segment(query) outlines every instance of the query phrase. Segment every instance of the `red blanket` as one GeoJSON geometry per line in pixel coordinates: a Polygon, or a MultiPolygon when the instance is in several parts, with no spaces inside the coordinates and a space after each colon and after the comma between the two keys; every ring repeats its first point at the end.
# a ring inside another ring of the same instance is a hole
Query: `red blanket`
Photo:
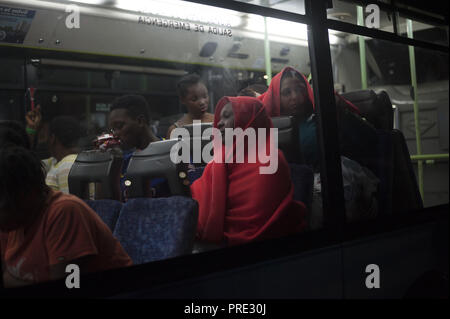
{"type": "MultiPolygon", "coordinates": [[[[311,102],[314,109],[314,96],[313,91],[308,81],[304,75],[295,69],[291,67],[285,67],[277,75],[272,78],[271,82],[267,91],[258,97],[259,100],[262,101],[266,110],[271,117],[280,116],[280,100],[281,80],[284,72],[288,71],[292,71],[298,74],[304,81],[307,88],[308,98],[311,102]]],[[[348,108],[352,112],[359,114],[360,113],[357,107],[353,104],[335,92],[334,92],[339,105],[339,107],[348,108]]]]}
{"type": "MultiPolygon", "coordinates": [[[[249,163],[248,158],[253,152],[266,151],[268,155],[270,141],[269,130],[272,126],[271,120],[267,115],[263,106],[257,99],[249,97],[224,97],[219,102],[216,108],[214,127],[217,127],[221,111],[225,104],[231,103],[234,114],[235,128],[239,127],[244,130],[249,127],[267,129],[265,150],[261,150],[245,142],[246,151],[243,163],[222,163],[216,159],[209,163],[205,169],[202,176],[191,185],[192,197],[199,202],[199,217],[197,237],[202,240],[217,243],[233,245],[260,239],[283,236],[301,231],[306,225],[305,219],[306,209],[303,203],[293,200],[293,187],[290,177],[289,167],[282,153],[278,149],[275,155],[278,160],[278,168],[274,174],[260,174],[260,167],[269,165],[262,163],[256,155],[256,163],[249,163]]],[[[219,145],[222,149],[222,159],[227,156],[224,145],[219,145]]]]}

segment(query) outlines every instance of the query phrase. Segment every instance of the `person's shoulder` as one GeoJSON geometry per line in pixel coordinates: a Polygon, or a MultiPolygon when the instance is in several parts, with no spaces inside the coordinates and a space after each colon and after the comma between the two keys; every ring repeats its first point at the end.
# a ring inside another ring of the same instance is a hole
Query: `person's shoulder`
{"type": "Polygon", "coordinates": [[[214,122],[214,114],[210,113],[205,113],[205,119],[206,121],[204,122],[214,122]]]}
{"type": "Polygon", "coordinates": [[[191,116],[188,115],[190,114],[185,114],[173,124],[177,127],[181,127],[188,124],[192,124],[192,120],[191,116]]]}
{"type": "Polygon", "coordinates": [[[78,154],[72,154],[68,155],[63,158],[52,167],[51,170],[55,169],[58,171],[70,169],[76,159],[78,154]]]}
{"type": "Polygon", "coordinates": [[[80,211],[89,211],[90,209],[88,205],[81,199],[74,195],[65,193],[58,191],[53,191],[53,194],[50,195],[51,197],[49,201],[49,211],[50,213],[71,211],[75,210],[80,211]]]}

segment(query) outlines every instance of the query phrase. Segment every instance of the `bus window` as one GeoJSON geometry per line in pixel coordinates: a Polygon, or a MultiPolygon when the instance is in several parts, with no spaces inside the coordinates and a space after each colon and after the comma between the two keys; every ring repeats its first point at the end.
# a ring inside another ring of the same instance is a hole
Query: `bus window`
{"type": "MultiPolygon", "coordinates": [[[[125,95],[141,95],[149,106],[151,121],[149,125],[154,135],[161,139],[167,135],[168,128],[187,116],[196,119],[181,95],[177,83],[187,75],[197,74],[209,101],[202,111],[214,114],[217,106],[224,96],[251,95],[260,99],[229,100],[239,128],[267,129],[267,146],[277,141],[282,155],[271,149],[269,166],[258,157],[261,168],[275,169],[265,175],[255,166],[241,164],[227,167],[230,172],[231,168],[251,170],[251,174],[230,174],[217,181],[205,179],[203,190],[193,192],[193,196],[200,204],[200,214],[212,214],[222,212],[226,222],[213,236],[198,237],[200,244],[194,247],[202,250],[202,241],[207,244],[212,241],[221,247],[295,234],[321,228],[324,224],[316,123],[313,92],[308,79],[311,73],[306,24],[292,22],[182,1],[164,1],[154,0],[136,5],[132,2],[118,1],[99,6],[75,2],[81,15],[79,28],[72,25],[74,21],[63,21],[59,17],[66,12],[66,4],[49,1],[40,1],[29,4],[19,1],[17,6],[34,12],[33,23],[24,37],[24,45],[35,48],[20,62],[26,65],[26,72],[19,68],[10,71],[18,80],[26,74],[25,83],[36,90],[36,105],[41,105],[42,121],[47,123],[56,116],[68,115],[77,119],[84,130],[79,150],[92,150],[91,140],[115,127],[109,127],[111,120],[111,108],[116,98],[125,95]],[[211,202],[210,198],[202,202],[202,195],[224,183],[235,183],[231,186],[220,188],[223,205],[210,209],[201,206],[211,202]],[[251,110],[267,119],[263,121],[258,118],[237,121],[251,110]],[[237,212],[247,214],[247,222],[238,216],[232,216],[237,212]],[[270,131],[270,122],[278,131],[270,131]],[[278,132],[277,140],[272,136],[278,132]]],[[[128,240],[124,233],[145,236],[145,232],[125,232],[116,235],[123,240],[128,240]]],[[[298,5],[296,13],[303,13],[303,0],[288,4],[298,5]]],[[[286,3],[273,6],[281,10],[295,10],[286,3]]],[[[137,260],[141,263],[158,259],[140,256],[137,260]]],[[[200,215],[199,227],[208,219],[200,215]]],[[[225,115],[216,113],[217,123],[225,115]]],[[[45,134],[38,140],[45,146],[45,134]]],[[[208,175],[209,167],[200,167],[208,175]]],[[[27,104],[25,108],[28,112],[32,106],[27,104]]],[[[41,156],[47,155],[42,149],[41,156]]]]}
{"type": "Polygon", "coordinates": [[[448,201],[448,132],[440,128],[446,127],[448,119],[446,107],[448,103],[448,55],[419,48],[411,49],[408,46],[377,39],[359,37],[351,34],[337,33],[341,40],[340,45],[331,46],[335,87],[347,98],[362,108],[362,117],[377,131],[379,147],[388,147],[386,138],[395,146],[389,160],[383,158],[374,159],[382,154],[375,150],[376,146],[371,146],[372,152],[369,161],[375,161],[369,165],[382,165],[373,168],[380,179],[379,192],[389,200],[380,202],[387,203],[393,200],[387,207],[381,208],[386,212],[406,211],[438,205],[448,201]],[[404,155],[404,164],[399,163],[402,147],[404,155]],[[384,134],[394,134],[390,137],[380,137],[384,134]],[[418,161],[422,156],[424,161],[418,161]],[[405,167],[411,167],[406,172],[405,167]]]}
{"type": "Polygon", "coordinates": [[[288,12],[293,13],[301,14],[304,15],[305,13],[305,7],[304,0],[282,1],[278,1],[250,0],[238,0],[238,1],[256,5],[270,8],[288,12]]]}

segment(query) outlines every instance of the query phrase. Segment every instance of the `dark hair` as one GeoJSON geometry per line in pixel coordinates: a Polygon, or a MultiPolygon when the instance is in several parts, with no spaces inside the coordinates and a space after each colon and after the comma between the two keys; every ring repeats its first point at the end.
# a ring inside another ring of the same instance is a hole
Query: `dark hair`
{"type": "Polygon", "coordinates": [[[194,73],[185,76],[178,81],[177,86],[177,92],[180,98],[184,98],[188,93],[189,88],[199,83],[203,83],[201,80],[200,76],[194,73]]]}
{"type": "Polygon", "coordinates": [[[267,85],[261,84],[252,84],[239,91],[238,96],[245,96],[256,97],[256,93],[262,94],[267,91],[268,88],[267,85]]]}
{"type": "Polygon", "coordinates": [[[63,146],[68,148],[76,146],[79,139],[81,135],[81,131],[79,123],[75,118],[68,116],[57,116],[50,121],[49,128],[49,135],[55,135],[56,137],[63,146]]]}
{"type": "Polygon", "coordinates": [[[0,144],[3,145],[8,144],[12,144],[23,147],[29,149],[31,148],[29,139],[24,127],[21,123],[17,121],[7,120],[0,120],[0,144]]]}
{"type": "Polygon", "coordinates": [[[296,78],[300,80],[301,80],[302,83],[305,83],[305,81],[301,74],[291,69],[287,69],[282,75],[282,77],[280,83],[281,85],[281,81],[282,81],[286,78],[296,78]]]}
{"type": "Polygon", "coordinates": [[[113,102],[110,110],[112,111],[118,109],[127,109],[128,115],[134,119],[141,115],[143,115],[147,124],[151,123],[150,122],[149,106],[147,102],[143,96],[139,95],[125,95],[115,99],[113,102]]]}
{"type": "Polygon", "coordinates": [[[41,162],[32,151],[23,147],[16,146],[0,147],[0,230],[9,224],[13,220],[15,226],[21,226],[32,218],[33,211],[39,211],[39,209],[45,202],[49,189],[45,182],[45,174],[41,162]]]}

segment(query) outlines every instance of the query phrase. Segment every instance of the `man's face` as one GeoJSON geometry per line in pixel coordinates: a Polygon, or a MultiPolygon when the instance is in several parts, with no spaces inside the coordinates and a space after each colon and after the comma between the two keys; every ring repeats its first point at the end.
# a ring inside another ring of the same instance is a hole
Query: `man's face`
{"type": "Polygon", "coordinates": [[[280,90],[280,111],[281,115],[303,115],[305,112],[304,107],[307,97],[306,98],[307,92],[305,83],[301,81],[295,77],[289,77],[282,80],[280,90]]]}
{"type": "Polygon", "coordinates": [[[182,104],[184,104],[187,108],[189,113],[194,116],[200,116],[206,112],[208,108],[209,104],[209,98],[208,91],[204,84],[198,83],[188,88],[186,96],[181,99],[182,104]]]}
{"type": "Polygon", "coordinates": [[[225,141],[225,128],[234,128],[234,114],[231,103],[227,103],[223,108],[221,111],[220,115],[220,119],[217,125],[217,127],[220,131],[222,135],[222,141],[225,141]]]}
{"type": "Polygon", "coordinates": [[[115,109],[110,113],[109,118],[109,127],[113,132],[114,135],[118,137],[121,141],[121,148],[126,149],[136,148],[138,145],[140,128],[142,124],[140,120],[131,118],[126,109],[115,109]]]}

